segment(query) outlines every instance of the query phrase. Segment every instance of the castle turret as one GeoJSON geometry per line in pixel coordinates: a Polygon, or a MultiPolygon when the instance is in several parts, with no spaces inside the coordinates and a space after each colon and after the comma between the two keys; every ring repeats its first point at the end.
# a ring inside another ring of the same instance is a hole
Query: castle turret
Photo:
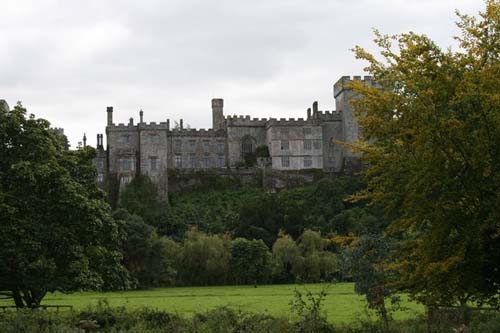
{"type": "Polygon", "coordinates": [[[108,106],[107,109],[107,125],[109,126],[113,125],[113,108],[112,106],[108,106]]]}
{"type": "Polygon", "coordinates": [[[318,115],[318,102],[316,101],[314,101],[312,105],[312,110],[313,118],[316,119],[318,115]]]}
{"type": "MultiPolygon", "coordinates": [[[[342,76],[334,85],[334,96],[336,104],[336,111],[342,111],[343,135],[343,141],[350,144],[353,143],[359,139],[360,130],[353,107],[352,106],[351,101],[360,97],[357,93],[349,88],[349,84],[354,80],[360,80],[368,85],[377,85],[371,77],[366,75],[363,79],[361,76],[353,76],[352,80],[349,76],[342,76]]],[[[358,155],[348,149],[346,149],[345,154],[346,157],[354,157],[358,155]]]]}
{"type": "Polygon", "coordinates": [[[99,150],[103,150],[103,134],[97,134],[97,141],[96,148],[99,150]]]}
{"type": "Polygon", "coordinates": [[[142,109],[141,109],[139,113],[140,117],[140,123],[143,123],[143,117],[144,113],[142,109]]]}
{"type": "Polygon", "coordinates": [[[215,98],[213,99],[212,100],[212,109],[213,121],[212,128],[216,130],[223,129],[224,127],[223,103],[223,99],[219,98],[215,98]]]}
{"type": "Polygon", "coordinates": [[[86,142],[87,144],[87,140],[86,135],[84,132],[83,139],[83,146],[84,148],[87,146],[86,142]]]}
{"type": "Polygon", "coordinates": [[[1,101],[0,99],[0,111],[9,112],[10,109],[9,106],[6,101],[2,99],[1,101]]]}

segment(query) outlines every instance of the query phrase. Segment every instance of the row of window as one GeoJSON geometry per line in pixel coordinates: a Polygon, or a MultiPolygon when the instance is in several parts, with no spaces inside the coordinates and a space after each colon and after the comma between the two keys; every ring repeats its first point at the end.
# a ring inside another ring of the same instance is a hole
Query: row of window
{"type": "MultiPolygon", "coordinates": [[[[313,140],[307,139],[303,141],[304,150],[312,150],[314,147],[314,150],[320,150],[321,148],[321,141],[319,140],[313,140]]],[[[281,143],[281,150],[289,150],[290,148],[290,142],[287,140],[282,140],[281,143]]]]}
{"type": "Polygon", "coordinates": [[[192,169],[201,168],[212,168],[210,167],[223,168],[225,165],[225,158],[224,154],[218,154],[216,157],[212,158],[209,156],[204,156],[200,158],[193,154],[188,156],[175,155],[174,159],[174,163],[176,168],[194,168],[192,169]]]}
{"type": "MultiPolygon", "coordinates": [[[[195,151],[200,143],[198,140],[194,139],[189,139],[185,144],[184,150],[191,151],[195,151]]],[[[201,146],[204,151],[209,152],[211,149],[211,141],[209,140],[202,140],[201,142],[201,146]]],[[[174,140],[174,151],[178,152],[183,150],[183,141],[181,140],[174,140]]],[[[215,149],[219,152],[224,152],[225,150],[225,143],[222,141],[218,141],[215,146],[215,149]]]]}
{"type": "MultiPolygon", "coordinates": [[[[312,161],[312,157],[310,156],[304,156],[303,159],[303,167],[306,168],[311,168],[313,164],[312,161]]],[[[289,168],[290,166],[290,156],[283,156],[281,159],[281,167],[284,168],[289,168]]]]}
{"type": "MultiPolygon", "coordinates": [[[[305,136],[312,135],[312,128],[310,127],[305,127],[301,130],[303,130],[303,135],[305,136]]],[[[290,130],[288,129],[280,129],[280,136],[283,137],[288,137],[290,133],[290,130]]]]}

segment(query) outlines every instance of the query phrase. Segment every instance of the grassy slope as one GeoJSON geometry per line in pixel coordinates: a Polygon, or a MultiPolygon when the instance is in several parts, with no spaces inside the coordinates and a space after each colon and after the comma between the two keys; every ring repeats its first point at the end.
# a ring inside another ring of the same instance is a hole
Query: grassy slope
{"type": "MultiPolygon", "coordinates": [[[[293,291],[295,287],[303,291],[304,287],[293,285],[269,285],[256,288],[249,286],[195,287],[163,288],[141,291],[111,292],[105,293],[87,292],[68,294],[50,294],[44,299],[43,304],[69,304],[80,310],[92,304],[96,304],[99,299],[107,299],[111,306],[123,306],[130,308],[145,306],[178,313],[184,315],[191,315],[196,312],[200,312],[220,306],[228,306],[246,311],[265,312],[275,315],[289,316],[290,310],[289,302],[293,299],[293,291]]],[[[364,297],[354,294],[352,283],[340,283],[331,286],[316,284],[306,285],[307,289],[317,293],[323,288],[327,288],[327,296],[324,304],[324,308],[331,322],[353,322],[360,316],[366,318],[364,297]]],[[[412,317],[417,313],[424,312],[422,307],[412,303],[404,302],[405,311],[396,313],[395,318],[400,319],[412,317]]]]}

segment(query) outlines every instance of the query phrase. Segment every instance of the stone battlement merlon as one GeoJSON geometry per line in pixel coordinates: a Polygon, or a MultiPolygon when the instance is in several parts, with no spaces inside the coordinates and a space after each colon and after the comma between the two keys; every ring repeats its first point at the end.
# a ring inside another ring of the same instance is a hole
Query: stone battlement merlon
{"type": "Polygon", "coordinates": [[[225,131],[223,130],[211,129],[180,129],[176,128],[169,131],[168,135],[172,137],[207,137],[225,137],[225,131]]]}
{"type": "Polygon", "coordinates": [[[337,111],[331,110],[333,111],[318,111],[317,114],[316,118],[322,121],[341,121],[342,119],[342,111],[337,111]]]}
{"type": "Polygon", "coordinates": [[[305,126],[316,125],[314,121],[311,119],[297,118],[299,119],[291,118],[282,118],[278,119],[272,118],[267,122],[267,127],[280,126],[305,126]]]}
{"type": "Polygon", "coordinates": [[[334,85],[333,89],[334,91],[334,98],[335,98],[346,89],[348,84],[353,81],[356,80],[364,82],[367,84],[371,85],[375,85],[376,84],[372,76],[364,76],[363,78],[360,76],[354,76],[353,75],[352,80],[350,76],[342,76],[334,85]]]}
{"type": "Polygon", "coordinates": [[[266,126],[268,119],[264,118],[251,118],[249,115],[243,116],[230,115],[225,117],[226,125],[229,126],[235,126],[246,127],[244,126],[253,127],[261,127],[266,126]]]}

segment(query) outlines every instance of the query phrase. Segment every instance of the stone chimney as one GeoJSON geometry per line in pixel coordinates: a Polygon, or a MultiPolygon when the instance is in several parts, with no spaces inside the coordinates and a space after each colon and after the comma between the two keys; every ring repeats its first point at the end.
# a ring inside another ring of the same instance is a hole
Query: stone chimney
{"type": "Polygon", "coordinates": [[[112,106],[108,106],[107,109],[107,125],[109,126],[113,125],[113,108],[112,106]]]}

